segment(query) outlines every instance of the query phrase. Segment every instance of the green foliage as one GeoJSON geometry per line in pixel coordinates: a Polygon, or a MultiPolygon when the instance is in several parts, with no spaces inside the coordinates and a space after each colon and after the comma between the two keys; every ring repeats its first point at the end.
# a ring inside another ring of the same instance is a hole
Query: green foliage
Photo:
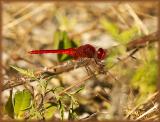
{"type": "Polygon", "coordinates": [[[49,103],[47,103],[44,105],[45,109],[44,115],[45,119],[51,119],[56,111],[57,109],[57,104],[49,103]]]}
{"type": "Polygon", "coordinates": [[[153,63],[148,63],[139,67],[136,71],[134,76],[132,80],[132,83],[133,87],[138,88],[139,88],[139,89],[141,93],[145,93],[154,92],[156,87],[157,73],[157,66],[155,62],[153,63]]]}
{"type": "Polygon", "coordinates": [[[108,20],[104,18],[102,18],[101,17],[100,22],[102,26],[106,31],[106,32],[112,36],[114,40],[115,40],[122,44],[126,44],[127,43],[131,40],[138,36],[138,28],[135,26],[134,25],[130,28],[122,32],[120,32],[120,30],[117,25],[112,22],[111,22],[108,20]]]}
{"type": "Polygon", "coordinates": [[[134,89],[138,89],[139,91],[139,97],[137,99],[137,103],[138,103],[144,100],[149,93],[153,93],[156,89],[158,73],[157,74],[158,68],[158,66],[156,61],[155,60],[156,52],[154,48],[150,48],[149,51],[146,52],[147,56],[147,61],[144,61],[142,65],[138,67],[133,76],[131,81],[131,85],[134,89]]]}
{"type": "Polygon", "coordinates": [[[110,52],[108,56],[105,61],[105,66],[108,68],[112,67],[115,63],[116,62],[115,58],[116,59],[118,55],[122,55],[125,54],[125,47],[121,45],[118,46],[111,49],[110,48],[110,52]]]}
{"type": "Polygon", "coordinates": [[[74,96],[76,94],[80,92],[84,87],[84,86],[81,87],[78,89],[70,93],[69,92],[65,92],[61,95],[57,94],[60,93],[65,89],[62,87],[57,87],[51,91],[54,93],[54,94],[56,98],[57,108],[59,111],[61,118],[61,120],[64,120],[64,113],[66,112],[70,113],[68,115],[68,119],[71,120],[75,120],[77,118],[77,114],[76,114],[75,110],[78,106],[78,103],[74,96]]]}
{"type": "Polygon", "coordinates": [[[28,70],[20,68],[15,66],[11,66],[11,67],[23,75],[27,76],[31,78],[35,77],[33,71],[34,70],[28,70]]]}
{"type": "Polygon", "coordinates": [[[41,90],[41,91],[37,93],[37,95],[32,96],[32,95],[28,90],[18,91],[15,94],[13,98],[11,97],[13,96],[11,93],[5,106],[5,108],[7,113],[10,117],[18,119],[24,119],[25,117],[29,119],[37,119],[41,120],[45,119],[49,119],[53,117],[55,112],[58,110],[60,115],[61,119],[64,120],[64,113],[67,112],[69,113],[68,119],[69,119],[73,120],[77,118],[77,115],[74,109],[78,107],[78,103],[74,96],[75,95],[81,91],[84,87],[84,86],[81,87],[70,93],[68,92],[64,92],[63,94],[59,94],[61,91],[62,93],[64,89],[63,87],[47,88],[48,84],[48,82],[52,77],[47,78],[49,79],[39,79],[38,85],[41,90]],[[45,99],[45,97],[49,92],[53,93],[54,101],[55,102],[50,102],[45,99]],[[29,114],[26,116],[27,112],[29,114]]]}
{"type": "Polygon", "coordinates": [[[71,100],[71,105],[70,106],[68,118],[69,120],[73,120],[77,118],[77,115],[75,111],[76,106],[75,108],[74,105],[75,103],[72,101],[71,100]]]}
{"type": "MultiPolygon", "coordinates": [[[[55,31],[54,38],[54,49],[64,49],[76,47],[78,46],[75,40],[73,40],[69,39],[67,32],[63,31],[57,31],[56,33],[55,31]]],[[[57,59],[58,57],[58,61],[62,62],[67,60],[71,59],[71,57],[65,54],[58,54],[57,57],[58,55],[57,59]]]]}
{"type": "MultiPolygon", "coordinates": [[[[73,120],[77,119],[78,116],[77,115],[75,111],[75,109],[79,106],[78,103],[73,96],[74,95],[69,94],[68,96],[69,96],[71,100],[70,105],[68,118],[69,120],[73,120]]],[[[74,92],[75,93],[77,93],[81,91],[82,89],[81,87],[80,89],[74,92]]]]}
{"type": "Polygon", "coordinates": [[[30,92],[28,90],[24,90],[22,91],[18,91],[15,93],[14,100],[14,112],[17,119],[19,119],[23,118],[24,114],[23,116],[24,113],[24,110],[28,108],[30,106],[31,102],[31,97],[32,97],[30,92]]]}
{"type": "Polygon", "coordinates": [[[120,32],[119,33],[119,29],[117,25],[111,22],[104,18],[102,18],[101,17],[100,22],[102,26],[113,38],[117,39],[120,32]]]}
{"type": "Polygon", "coordinates": [[[37,107],[33,105],[35,104],[32,104],[30,109],[29,112],[29,119],[37,119],[42,120],[43,118],[43,116],[42,116],[40,111],[36,108],[37,107]]]}
{"type": "MultiPolygon", "coordinates": [[[[71,48],[71,43],[69,43],[70,41],[68,38],[67,34],[68,33],[64,32],[62,34],[62,40],[60,40],[59,44],[58,49],[64,49],[71,48]]],[[[65,61],[71,58],[69,57],[71,56],[69,56],[65,54],[63,55],[58,55],[58,60],[61,61],[65,61]]]]}
{"type": "Polygon", "coordinates": [[[61,118],[63,121],[64,119],[64,111],[65,113],[64,109],[65,111],[64,105],[60,99],[58,101],[58,108],[60,112],[61,118]]]}
{"type": "Polygon", "coordinates": [[[14,118],[14,111],[13,104],[12,99],[13,101],[12,96],[12,89],[10,92],[10,95],[7,102],[5,106],[5,110],[7,113],[9,117],[14,118]]]}
{"type": "Polygon", "coordinates": [[[48,83],[53,77],[54,76],[50,76],[46,79],[39,79],[38,89],[39,87],[40,91],[39,91],[43,96],[47,90],[48,83]]]}
{"type": "Polygon", "coordinates": [[[132,27],[120,33],[118,37],[118,41],[122,43],[123,44],[125,44],[132,40],[136,37],[138,36],[138,30],[136,26],[132,26],[132,27]]]}

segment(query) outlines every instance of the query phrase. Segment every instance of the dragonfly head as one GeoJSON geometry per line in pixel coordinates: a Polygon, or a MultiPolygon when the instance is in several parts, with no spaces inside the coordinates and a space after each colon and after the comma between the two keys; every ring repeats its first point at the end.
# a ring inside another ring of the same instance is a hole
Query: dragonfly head
{"type": "Polygon", "coordinates": [[[97,52],[97,58],[101,60],[103,60],[106,56],[106,51],[104,49],[100,48],[99,48],[97,52]]]}

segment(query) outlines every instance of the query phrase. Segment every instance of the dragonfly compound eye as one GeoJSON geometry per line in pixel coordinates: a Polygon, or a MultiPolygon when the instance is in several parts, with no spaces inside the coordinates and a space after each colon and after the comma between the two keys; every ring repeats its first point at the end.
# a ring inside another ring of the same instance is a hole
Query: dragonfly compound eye
{"type": "Polygon", "coordinates": [[[99,48],[97,52],[97,58],[101,60],[103,60],[105,58],[106,54],[105,50],[101,48],[99,48]]]}

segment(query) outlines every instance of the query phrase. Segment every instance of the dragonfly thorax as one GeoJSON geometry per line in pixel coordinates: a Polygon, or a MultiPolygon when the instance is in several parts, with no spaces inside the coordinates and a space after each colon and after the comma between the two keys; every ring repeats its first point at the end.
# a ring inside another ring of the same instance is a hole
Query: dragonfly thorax
{"type": "Polygon", "coordinates": [[[85,44],[87,45],[83,45],[77,48],[75,52],[75,56],[74,56],[76,59],[81,58],[94,58],[96,53],[96,49],[91,45],[89,44],[85,44]]]}

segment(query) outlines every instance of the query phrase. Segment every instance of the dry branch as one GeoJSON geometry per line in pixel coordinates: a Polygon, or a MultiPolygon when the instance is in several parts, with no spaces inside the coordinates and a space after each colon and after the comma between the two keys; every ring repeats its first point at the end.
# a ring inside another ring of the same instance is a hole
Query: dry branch
{"type": "Polygon", "coordinates": [[[127,49],[127,51],[129,51],[136,48],[142,48],[146,46],[148,44],[152,43],[156,41],[158,41],[158,37],[157,34],[159,33],[155,32],[148,35],[144,36],[143,36],[130,42],[126,45],[127,49]]]}
{"type": "MultiPolygon", "coordinates": [[[[60,74],[64,72],[67,72],[74,69],[75,68],[83,67],[84,66],[89,65],[87,64],[91,62],[91,60],[87,58],[85,59],[82,60],[84,61],[79,60],[75,61],[72,61],[62,64],[52,67],[40,69],[34,72],[34,73],[38,80],[43,74],[45,74],[51,76],[60,74]]],[[[13,81],[12,81],[13,83],[12,84],[8,84],[4,85],[2,91],[12,88],[14,88],[14,87],[22,85],[26,83],[25,81],[20,80],[18,83],[13,81]]],[[[35,80],[30,80],[30,82],[33,82],[37,80],[35,80]]]]}

